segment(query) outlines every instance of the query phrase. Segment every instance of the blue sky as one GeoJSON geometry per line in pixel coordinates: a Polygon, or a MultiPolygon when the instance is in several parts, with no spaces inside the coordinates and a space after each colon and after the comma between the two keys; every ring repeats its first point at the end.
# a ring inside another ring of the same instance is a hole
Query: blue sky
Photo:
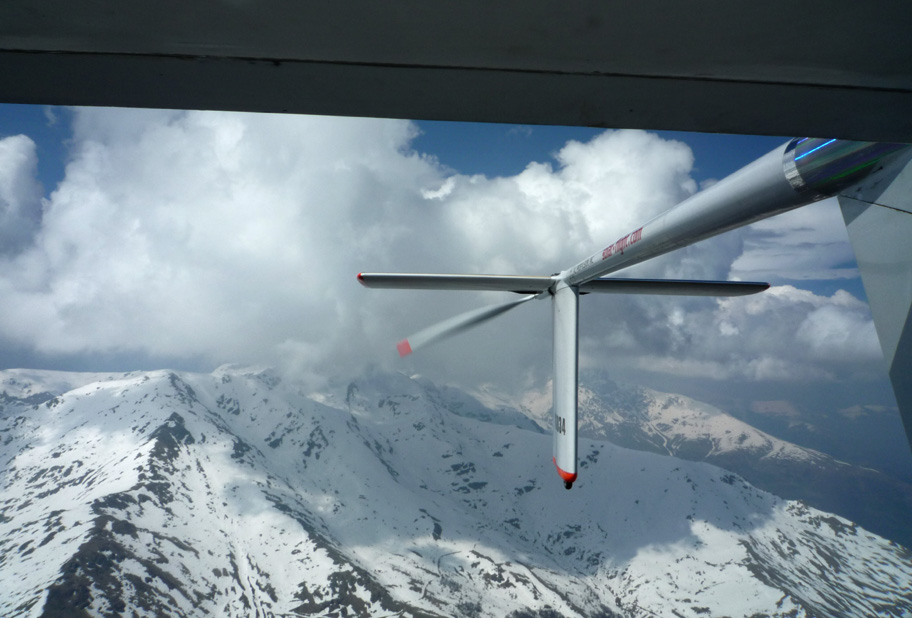
{"type": "MultiPolygon", "coordinates": [[[[225,362],[273,364],[314,382],[375,367],[421,373],[439,381],[520,391],[545,385],[550,373],[550,319],[542,302],[401,362],[392,348],[396,340],[455,313],[502,300],[492,294],[444,294],[363,290],[353,279],[358,271],[488,272],[546,274],[572,264],[699,189],[704,182],[720,179],[782,143],[786,138],[386,120],[0,105],[0,163],[6,166],[2,197],[20,213],[7,216],[6,246],[0,254],[0,291],[6,307],[0,319],[0,365],[107,371],[166,367],[208,371],[225,362]]],[[[581,311],[582,365],[659,388],[665,387],[748,410],[783,397],[797,411],[882,410],[893,405],[871,319],[836,205],[821,203],[698,244],[637,268],[643,276],[769,280],[775,287],[761,296],[735,301],[625,298],[585,300],[581,311]]]]}
{"type": "Polygon", "coordinates": [[[48,193],[63,177],[66,154],[66,141],[70,136],[69,111],[65,108],[58,108],[34,105],[0,104],[0,138],[18,134],[26,134],[34,140],[37,146],[39,178],[48,193]]]}

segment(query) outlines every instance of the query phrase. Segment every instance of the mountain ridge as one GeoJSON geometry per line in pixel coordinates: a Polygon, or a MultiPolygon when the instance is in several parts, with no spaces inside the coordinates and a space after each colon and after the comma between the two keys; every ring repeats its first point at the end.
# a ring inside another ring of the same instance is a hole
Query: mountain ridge
{"type": "Polygon", "coordinates": [[[0,419],[2,498],[0,512],[0,589],[10,591],[0,603],[5,615],[20,616],[97,615],[135,611],[165,615],[460,615],[525,615],[646,616],[674,611],[683,616],[764,614],[782,616],[883,612],[895,616],[912,604],[912,594],[898,583],[912,578],[909,553],[843,519],[761,492],[734,475],[713,467],[630,450],[597,441],[581,440],[581,485],[566,493],[553,477],[549,436],[534,431],[453,414],[422,382],[400,375],[368,375],[316,400],[269,372],[232,368],[201,375],[162,371],[113,376],[57,394],[42,404],[5,402],[0,419]]]}
{"type": "MultiPolygon", "coordinates": [[[[912,511],[912,485],[874,469],[848,463],[815,449],[796,445],[762,431],[712,405],[684,396],[616,382],[592,371],[581,375],[579,436],[608,441],[616,445],[715,465],[738,474],[760,488],[787,499],[802,500],[819,509],[839,514],[907,547],[912,547],[912,531],[905,515],[912,511]]],[[[548,386],[513,397],[487,392],[477,393],[488,405],[519,408],[542,428],[550,427],[550,392],[548,386]]]]}

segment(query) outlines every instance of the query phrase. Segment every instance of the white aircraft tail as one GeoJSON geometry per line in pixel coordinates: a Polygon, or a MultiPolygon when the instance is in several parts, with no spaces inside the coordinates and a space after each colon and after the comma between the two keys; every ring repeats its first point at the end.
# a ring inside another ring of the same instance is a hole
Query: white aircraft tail
{"type": "Polygon", "coordinates": [[[581,294],[608,293],[716,296],[737,296],[764,291],[768,284],[743,282],[643,280],[605,277],[626,268],[735,228],[829,197],[838,197],[856,256],[911,447],[912,441],[912,228],[912,146],[906,144],[863,142],[805,137],[795,138],[632,231],[565,271],[549,276],[360,273],[357,278],[364,286],[378,288],[503,291],[524,294],[525,298],[469,312],[427,328],[397,345],[400,355],[476,326],[532,299],[551,296],[553,303],[554,347],[554,463],[568,490],[577,478],[578,301],[581,294]]]}
{"type": "Polygon", "coordinates": [[[755,282],[663,280],[642,279],[598,278],[575,286],[552,276],[536,276],[397,273],[358,273],[358,281],[367,288],[502,291],[523,294],[522,298],[470,311],[430,326],[400,341],[396,346],[400,356],[405,356],[425,346],[440,341],[491,320],[528,301],[551,296],[553,317],[553,462],[566,488],[570,490],[578,475],[577,452],[578,365],[579,338],[578,311],[580,295],[592,293],[706,296],[739,296],[763,292],[770,284],[755,282]]]}

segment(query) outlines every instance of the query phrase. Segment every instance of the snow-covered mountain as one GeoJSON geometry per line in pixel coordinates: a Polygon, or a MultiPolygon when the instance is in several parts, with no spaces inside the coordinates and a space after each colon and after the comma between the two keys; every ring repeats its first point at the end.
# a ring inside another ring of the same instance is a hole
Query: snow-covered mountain
{"type": "Polygon", "coordinates": [[[912,614],[912,557],[909,552],[839,517],[770,495],[719,468],[581,439],[582,473],[572,492],[565,492],[550,463],[550,438],[510,411],[491,410],[450,390],[400,375],[372,375],[318,396],[305,394],[268,372],[225,367],[209,375],[155,372],[85,377],[38,372],[1,372],[0,422],[0,616],[311,616],[342,615],[484,616],[843,616],[912,614]]]}
{"type": "MultiPolygon", "coordinates": [[[[801,500],[819,509],[841,515],[891,540],[912,548],[912,526],[908,517],[912,510],[912,486],[878,471],[840,461],[819,451],[798,446],[765,433],[711,405],[686,397],[613,381],[595,372],[586,372],[581,375],[579,435],[619,445],[694,461],[704,461],[737,473],[753,485],[785,498],[801,500]]],[[[528,392],[517,398],[483,391],[475,395],[488,406],[506,411],[516,409],[533,419],[543,428],[550,428],[550,386],[528,392]]]]}

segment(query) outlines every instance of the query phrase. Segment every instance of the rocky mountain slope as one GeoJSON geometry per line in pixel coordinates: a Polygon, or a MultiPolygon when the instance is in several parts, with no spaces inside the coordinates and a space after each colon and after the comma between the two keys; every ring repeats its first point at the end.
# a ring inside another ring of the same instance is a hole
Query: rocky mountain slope
{"type": "Polygon", "coordinates": [[[770,495],[715,467],[627,449],[596,440],[581,440],[582,475],[571,493],[562,489],[550,461],[550,437],[529,428],[527,419],[465,400],[457,407],[445,391],[401,375],[373,375],[319,396],[305,394],[268,372],[225,367],[209,375],[157,372],[85,377],[37,372],[1,372],[0,422],[0,616],[97,616],[120,615],[199,616],[455,616],[809,616],[906,615],[912,604],[912,557],[907,551],[839,517],[770,495]]]}
{"type": "MultiPolygon", "coordinates": [[[[908,548],[912,547],[912,529],[908,517],[912,510],[912,485],[875,470],[846,463],[821,452],[783,441],[755,428],[708,404],[682,396],[616,382],[590,371],[581,375],[579,435],[619,445],[693,461],[704,461],[737,473],[753,485],[787,499],[801,500],[819,509],[838,514],[908,548]]],[[[522,412],[537,422],[542,429],[550,427],[550,391],[547,387],[516,399],[490,393],[477,393],[478,397],[491,408],[522,412]]]]}

